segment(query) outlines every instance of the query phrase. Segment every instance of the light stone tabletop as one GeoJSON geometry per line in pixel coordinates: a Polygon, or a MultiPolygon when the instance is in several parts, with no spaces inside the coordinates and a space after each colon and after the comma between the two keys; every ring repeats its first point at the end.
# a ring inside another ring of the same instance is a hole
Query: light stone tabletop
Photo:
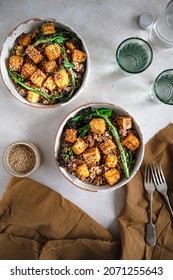
{"type": "Polygon", "coordinates": [[[36,180],[58,192],[85,211],[98,222],[118,236],[120,236],[119,227],[117,218],[124,205],[125,197],[125,186],[115,191],[100,193],[94,193],[82,190],[69,183],[58,170],[54,157],[53,143],[57,128],[61,120],[74,108],[85,103],[99,101],[113,103],[127,110],[136,120],[140,126],[143,134],[145,143],[158,131],[166,126],[173,121],[173,113],[172,106],[156,104],[147,97],[148,90],[155,77],[162,71],[173,67],[173,53],[172,49],[163,49],[152,45],[154,55],[152,64],[145,72],[135,75],[122,75],[117,69],[115,62],[115,55],[116,49],[120,42],[126,38],[136,36],[148,40],[148,31],[140,28],[138,24],[138,18],[144,12],[151,12],[155,19],[166,5],[168,1],[164,0],[87,0],[51,0],[47,1],[23,0],[0,0],[0,47],[11,30],[20,23],[27,19],[37,17],[54,18],[58,21],[66,24],[70,26],[79,33],[85,42],[90,55],[90,72],[88,81],[80,96],[65,107],[44,110],[32,108],[21,103],[14,98],[9,92],[3,83],[2,79],[0,79],[0,174],[1,181],[0,186],[0,195],[2,195],[8,183],[10,176],[5,170],[2,163],[2,157],[5,149],[10,143],[21,140],[30,141],[37,145],[41,152],[42,160],[40,168],[30,178],[36,180]]]}

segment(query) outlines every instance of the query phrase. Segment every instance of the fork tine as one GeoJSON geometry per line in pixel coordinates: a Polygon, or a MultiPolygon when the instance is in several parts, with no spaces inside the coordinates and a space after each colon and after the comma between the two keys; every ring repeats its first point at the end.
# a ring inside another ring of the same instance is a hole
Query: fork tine
{"type": "Polygon", "coordinates": [[[155,185],[159,184],[158,183],[158,175],[156,167],[156,163],[155,163],[151,164],[151,166],[152,178],[155,185]]]}
{"type": "Polygon", "coordinates": [[[145,175],[144,173],[145,182],[150,182],[150,165],[147,164],[145,168],[145,175]]]}
{"type": "Polygon", "coordinates": [[[165,178],[162,170],[161,165],[162,164],[158,163],[158,168],[160,176],[160,182],[165,182],[165,178]]]}

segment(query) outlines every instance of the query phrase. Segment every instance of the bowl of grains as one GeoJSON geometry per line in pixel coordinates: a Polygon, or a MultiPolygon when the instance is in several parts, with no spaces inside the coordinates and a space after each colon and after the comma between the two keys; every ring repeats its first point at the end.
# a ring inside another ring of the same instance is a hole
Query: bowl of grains
{"type": "Polygon", "coordinates": [[[63,106],[71,101],[79,95],[86,83],[89,71],[89,56],[86,45],[80,35],[70,27],[55,20],[50,18],[34,18],[21,23],[10,32],[5,41],[2,47],[0,61],[2,78],[5,84],[14,97],[23,103],[36,108],[51,108],[63,106]]]}
{"type": "Polygon", "coordinates": [[[4,166],[8,173],[14,176],[19,177],[25,177],[30,175],[35,171],[37,170],[40,164],[40,154],[37,147],[33,144],[29,142],[18,141],[9,145],[6,149],[3,156],[3,162],[4,166]]]}
{"type": "Polygon", "coordinates": [[[54,150],[56,162],[59,169],[66,179],[81,189],[96,192],[107,191],[111,191],[121,187],[127,183],[136,173],[142,162],[144,151],[144,146],[142,133],[140,128],[135,119],[125,110],[113,104],[105,103],[88,103],[77,108],[68,114],[58,127],[54,144],[54,150]]]}

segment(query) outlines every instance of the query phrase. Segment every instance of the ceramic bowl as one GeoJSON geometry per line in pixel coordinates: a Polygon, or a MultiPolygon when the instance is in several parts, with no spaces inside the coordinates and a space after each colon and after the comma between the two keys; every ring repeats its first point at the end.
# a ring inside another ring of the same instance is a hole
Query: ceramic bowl
{"type": "Polygon", "coordinates": [[[1,70],[1,74],[4,82],[8,89],[16,99],[25,104],[31,106],[35,108],[55,108],[66,105],[67,104],[79,96],[85,86],[88,77],[89,71],[89,66],[90,64],[88,51],[83,39],[82,39],[80,35],[70,27],[62,23],[58,22],[54,19],[50,18],[32,18],[34,19],[27,20],[23,22],[14,28],[8,35],[2,47],[0,59],[1,70]],[[8,72],[8,64],[10,52],[12,49],[17,38],[23,33],[28,33],[32,31],[43,23],[47,22],[48,21],[55,23],[55,27],[63,29],[63,30],[75,33],[81,43],[81,47],[80,49],[84,51],[86,53],[87,57],[85,66],[85,70],[82,82],[79,88],[77,89],[69,100],[65,102],[61,102],[54,104],[50,105],[46,105],[41,103],[33,103],[29,102],[26,98],[22,96],[18,93],[12,80],[8,72]]]}
{"type": "Polygon", "coordinates": [[[117,189],[121,187],[130,181],[136,173],[140,166],[142,162],[144,153],[144,147],[143,136],[140,128],[135,119],[126,111],[124,109],[117,106],[113,104],[96,102],[97,103],[91,103],[85,104],[75,109],[71,112],[63,119],[58,128],[56,134],[54,141],[54,153],[57,166],[60,171],[67,180],[76,186],[84,190],[96,192],[112,191],[117,189]],[[138,135],[140,141],[140,145],[137,150],[136,156],[135,163],[132,170],[131,170],[129,178],[124,177],[118,181],[115,185],[111,186],[107,184],[106,185],[98,186],[90,184],[87,184],[80,180],[75,176],[74,176],[67,172],[65,168],[61,166],[58,157],[61,146],[61,141],[64,127],[68,120],[76,115],[78,112],[87,107],[102,108],[107,108],[112,110],[117,114],[115,115],[124,116],[128,116],[132,118],[133,127],[136,131],[138,135]]]}
{"type": "Polygon", "coordinates": [[[5,168],[7,172],[13,176],[20,177],[26,177],[30,175],[38,169],[40,165],[40,154],[38,149],[33,143],[21,141],[17,141],[9,145],[5,150],[3,157],[3,163],[5,168]],[[23,164],[27,163],[26,164],[26,165],[23,164]]]}

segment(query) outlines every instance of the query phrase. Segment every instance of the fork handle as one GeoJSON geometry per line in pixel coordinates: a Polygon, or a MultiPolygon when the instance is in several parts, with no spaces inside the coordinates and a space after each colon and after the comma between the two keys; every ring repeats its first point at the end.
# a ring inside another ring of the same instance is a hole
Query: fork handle
{"type": "Polygon", "coordinates": [[[165,195],[165,199],[167,203],[169,210],[172,218],[173,220],[173,210],[168,197],[169,196],[165,195]]]}
{"type": "Polygon", "coordinates": [[[146,243],[150,246],[155,246],[156,242],[156,238],[155,227],[152,223],[148,223],[146,226],[146,236],[145,240],[146,238],[146,243]]]}
{"type": "Polygon", "coordinates": [[[148,210],[149,222],[146,226],[146,235],[145,240],[146,238],[146,243],[150,246],[155,246],[156,242],[156,238],[155,227],[152,221],[152,207],[153,193],[150,193],[149,196],[149,208],[148,210]]]}

